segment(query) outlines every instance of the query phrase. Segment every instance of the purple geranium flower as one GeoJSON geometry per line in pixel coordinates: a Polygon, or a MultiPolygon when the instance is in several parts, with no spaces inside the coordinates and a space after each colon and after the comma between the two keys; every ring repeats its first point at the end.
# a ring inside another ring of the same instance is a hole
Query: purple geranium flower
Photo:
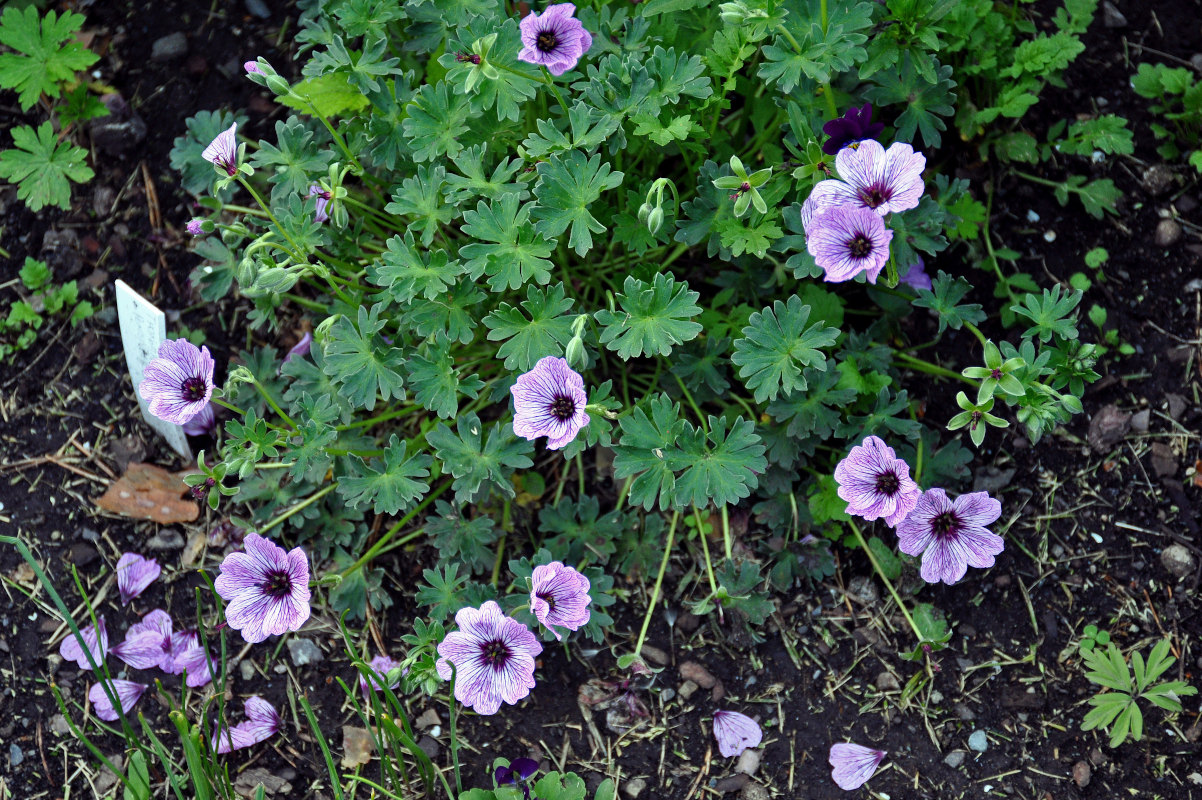
{"type": "MultiPolygon", "coordinates": [[[[80,633],[97,667],[101,664],[108,650],[108,637],[104,618],[101,614],[97,619],[97,625],[80,629],[80,633]]],[[[62,658],[67,661],[73,661],[82,669],[93,669],[74,633],[70,633],[61,641],[59,652],[62,658]]]]}
{"type": "MultiPolygon", "coordinates": [[[[371,674],[370,678],[360,672],[359,685],[362,692],[366,697],[369,691],[369,681],[371,690],[378,692],[382,690],[386,679],[389,672],[401,666],[401,662],[395,660],[385,654],[381,654],[374,657],[369,663],[371,674]]],[[[399,685],[399,678],[388,684],[388,689],[396,689],[399,685]]]]}
{"type": "Polygon", "coordinates": [[[848,280],[863,272],[870,283],[874,283],[888,260],[890,243],[893,235],[878,215],[866,209],[847,206],[835,206],[819,211],[812,219],[806,235],[808,250],[825,272],[825,281],[840,282],[848,280]]]}
{"type": "Polygon", "coordinates": [[[840,788],[850,791],[858,788],[871,778],[886,755],[885,751],[877,750],[851,743],[836,743],[830,747],[829,762],[832,767],[832,778],[840,788]]]}
{"type": "MultiPolygon", "coordinates": [[[[112,679],[109,684],[120,705],[122,714],[128,713],[139,700],[149,685],[127,680],[117,679],[112,679]]],[[[102,684],[97,682],[89,688],[88,696],[96,712],[97,717],[106,721],[116,721],[119,716],[102,684]]]]}
{"type": "Polygon", "coordinates": [[[761,727],[751,718],[738,712],[719,710],[713,714],[713,732],[718,742],[721,755],[728,758],[741,755],[744,750],[758,747],[762,741],[763,735],[761,727]]]}
{"type": "Polygon", "coordinates": [[[592,37],[574,17],[575,5],[571,3],[561,3],[548,6],[541,15],[531,12],[521,20],[520,26],[523,48],[517,56],[519,60],[546,67],[551,74],[558,76],[575,67],[580,57],[591,48],[592,37]]]}
{"type": "Polygon", "coordinates": [[[199,236],[204,233],[203,226],[203,219],[195,218],[186,223],[186,229],[189,234],[193,236],[199,236]]]}
{"type": "Polygon", "coordinates": [[[172,655],[174,666],[170,673],[175,674],[185,673],[186,677],[186,685],[194,688],[204,686],[212,680],[210,663],[196,631],[173,633],[172,655]]]}
{"type": "Polygon", "coordinates": [[[968,566],[986,568],[995,565],[995,556],[1004,550],[1004,540],[984,527],[1001,516],[1001,504],[986,492],[977,492],[961,495],[952,502],[943,489],[935,488],[923,493],[914,508],[897,529],[900,550],[912,556],[923,556],[919,575],[929,583],[942,582],[953,585],[964,576],[968,566]]]}
{"type": "Polygon", "coordinates": [[[236,135],[237,123],[233,123],[229,128],[218,135],[202,152],[202,157],[222,169],[230,176],[236,175],[238,170],[237,161],[237,144],[236,135]]]}
{"type": "Polygon", "coordinates": [[[213,379],[215,364],[207,347],[198,348],[186,339],[166,340],[160,344],[157,357],[146,366],[138,391],[142,398],[148,401],[150,413],[170,423],[182,425],[197,415],[208,405],[214,389],[213,379]]]}
{"type": "Polygon", "coordinates": [[[218,727],[213,736],[212,745],[218,754],[222,754],[252,746],[274,736],[282,727],[282,720],[278,712],[269,702],[258,696],[251,696],[244,701],[244,710],[247,720],[230,728],[218,727]]]}
{"type": "Polygon", "coordinates": [[[922,289],[931,290],[933,285],[930,277],[925,271],[925,263],[923,258],[919,256],[917,262],[909,268],[905,274],[899,278],[899,283],[909,286],[916,291],[922,289]]]}
{"type": "Polygon", "coordinates": [[[220,566],[221,573],[214,583],[215,590],[227,601],[226,619],[231,628],[240,630],[245,640],[252,643],[259,643],[270,636],[300,629],[310,616],[309,566],[304,551],[299,547],[287,552],[259,534],[250,533],[244,538],[245,551],[228,554],[220,566]]]}
{"type": "Polygon", "coordinates": [[[872,123],[872,104],[866,104],[861,108],[852,107],[840,118],[825,123],[822,130],[829,138],[822,146],[822,151],[828,155],[837,155],[843,147],[867,139],[875,139],[884,129],[884,123],[872,123]]]}
{"type": "Polygon", "coordinates": [[[869,436],[858,446],[853,447],[848,456],[837,465],[833,476],[839,485],[838,496],[849,503],[845,511],[871,521],[882,517],[888,525],[896,527],[915,506],[921,493],[921,488],[911,479],[907,463],[896,457],[895,451],[877,436],[869,436]]]}
{"type": "Polygon", "coordinates": [[[546,435],[548,449],[560,449],[575,439],[581,428],[589,423],[589,417],[585,410],[587,400],[582,377],[571,368],[565,359],[550,356],[540,359],[530,371],[519,376],[511,389],[515,408],[513,428],[515,434],[531,441],[546,435]]]}
{"type": "Polygon", "coordinates": [[[211,402],[203,406],[199,412],[190,420],[182,425],[183,429],[186,434],[192,436],[202,436],[212,434],[216,427],[216,423],[215,408],[211,402]]]}
{"type": "Polygon", "coordinates": [[[173,622],[167,611],[156,609],[150,612],[139,622],[131,626],[124,641],[113,647],[112,652],[130,666],[139,669],[159,668],[171,674],[179,674],[183,669],[176,666],[175,656],[182,653],[188,644],[184,634],[176,634],[173,630],[173,622]]]}
{"type": "Polygon", "coordinates": [[[156,559],[148,558],[136,553],[128,552],[123,554],[117,563],[116,570],[117,582],[121,604],[125,606],[134,598],[138,596],[155,580],[161,575],[161,568],[156,559]]]}
{"type": "Polygon", "coordinates": [[[534,568],[531,579],[530,603],[532,611],[540,623],[554,634],[557,640],[562,640],[562,635],[552,626],[561,626],[573,632],[589,622],[590,584],[588,578],[573,568],[557,561],[534,568]]]}
{"type": "Polygon", "coordinates": [[[831,179],[820,182],[811,193],[810,198],[821,208],[843,205],[870,209],[881,216],[917,207],[924,191],[922,173],[925,167],[925,157],[906,143],[894,142],[886,151],[876,140],[868,139],[839,150],[836,159],[836,170],[842,180],[831,179]]]}
{"type": "Polygon", "coordinates": [[[313,338],[312,334],[306,331],[296,345],[291,348],[285,356],[283,360],[285,364],[294,358],[303,357],[309,354],[313,338]]]}
{"type": "Polygon", "coordinates": [[[438,646],[439,659],[436,664],[437,671],[445,681],[452,677],[451,663],[455,666],[455,698],[484,716],[498,712],[502,703],[515,704],[525,697],[534,686],[535,658],[543,649],[534,634],[523,624],[504,615],[496,601],[487,601],[478,609],[467,607],[458,611],[454,619],[459,629],[448,634],[438,646]]]}
{"type": "Polygon", "coordinates": [[[318,184],[315,183],[310,185],[307,197],[316,197],[314,221],[317,223],[323,223],[329,219],[326,210],[332,196],[330,192],[325,190],[318,184]]]}

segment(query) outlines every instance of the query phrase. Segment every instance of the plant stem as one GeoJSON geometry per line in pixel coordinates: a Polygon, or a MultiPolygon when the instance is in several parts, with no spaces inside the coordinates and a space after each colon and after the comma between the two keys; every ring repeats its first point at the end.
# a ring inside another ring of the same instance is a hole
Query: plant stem
{"type": "Polygon", "coordinates": [[[899,595],[894,587],[892,582],[884,572],[874,554],[868,546],[859,529],[854,521],[849,520],[849,524],[859,544],[868,557],[875,571],[884,582],[890,594],[917,638],[919,643],[923,642],[924,638],[899,595]]]}
{"type": "Polygon", "coordinates": [[[957,380],[967,383],[972,386],[976,387],[977,383],[959,373],[924,360],[910,355],[904,352],[899,351],[895,353],[896,360],[903,362],[905,364],[896,364],[896,366],[909,368],[921,372],[957,380]]]}
{"type": "Polygon", "coordinates": [[[443,483],[430,492],[426,497],[400,519],[355,562],[340,573],[344,579],[367,563],[384,549],[385,544],[406,524],[437,498],[441,493],[451,486],[452,482],[448,480],[443,483]]]}
{"type": "Polygon", "coordinates": [[[710,555],[707,539],[704,528],[699,509],[694,504],[693,512],[699,537],[702,545],[709,583],[712,595],[716,596],[718,590],[710,555]]]}
{"type": "Polygon", "coordinates": [[[331,492],[337,487],[337,483],[332,483],[325,487],[296,505],[274,518],[261,527],[259,533],[264,532],[284,521],[296,513],[314,503],[331,492]]]}
{"type": "Polygon", "coordinates": [[[256,388],[279,417],[294,431],[299,430],[295,423],[280,407],[275,400],[262,384],[257,379],[253,381],[256,388]]]}
{"type": "Polygon", "coordinates": [[[662,584],[671,552],[676,528],[681,514],[677,509],[673,513],[663,555],[650,601],[635,648],[635,657],[639,656],[649,628],[651,617],[659,597],[662,584]]]}

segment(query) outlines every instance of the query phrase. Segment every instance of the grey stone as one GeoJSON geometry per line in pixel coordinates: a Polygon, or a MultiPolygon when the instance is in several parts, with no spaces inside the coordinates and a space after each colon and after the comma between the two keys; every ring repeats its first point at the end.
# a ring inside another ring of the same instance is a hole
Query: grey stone
{"type": "Polygon", "coordinates": [[[1150,409],[1144,409],[1132,415],[1131,422],[1131,430],[1140,433],[1146,433],[1150,427],[1150,409]]]}
{"type": "Polygon", "coordinates": [[[876,585],[872,578],[865,576],[854,576],[849,583],[847,590],[847,594],[853,599],[865,605],[871,605],[877,602],[880,596],[876,585]]]}
{"type": "Polygon", "coordinates": [[[1166,398],[1168,406],[1168,414],[1175,422],[1180,420],[1188,406],[1188,401],[1184,396],[1174,393],[1166,393],[1166,398]]]}
{"type": "Polygon", "coordinates": [[[161,62],[177,60],[186,55],[188,48],[187,38],[183,32],[178,32],[156,39],[152,44],[151,60],[161,62]]]}
{"type": "Polygon", "coordinates": [[[429,735],[424,735],[418,742],[418,746],[429,758],[434,759],[439,758],[441,747],[438,741],[429,735]]]}
{"type": "Polygon", "coordinates": [[[623,785],[623,794],[630,798],[637,798],[646,789],[647,781],[642,778],[634,778],[623,785]]]}
{"type": "Polygon", "coordinates": [[[271,11],[262,0],[244,0],[244,4],[247,10],[251,15],[261,19],[270,19],[271,15],[271,11]]]}
{"type": "Polygon", "coordinates": [[[1170,445],[1162,442],[1156,442],[1150,448],[1152,468],[1158,477],[1170,477],[1175,475],[1178,469],[1178,458],[1170,445]]]}
{"type": "Polygon", "coordinates": [[[1179,544],[1172,544],[1164,549],[1161,555],[1161,562],[1165,569],[1177,578],[1183,578],[1193,573],[1196,567],[1196,559],[1193,553],[1187,548],[1179,544]]]}
{"type": "Polygon", "coordinates": [[[440,725],[441,720],[437,712],[433,709],[427,709],[415,720],[414,725],[420,730],[425,730],[440,725]]]}
{"type": "Polygon", "coordinates": [[[1104,453],[1120,442],[1130,428],[1131,414],[1122,411],[1112,404],[1104,407],[1096,413],[1091,421],[1087,435],[1087,441],[1096,453],[1104,453]]]}
{"type": "Polygon", "coordinates": [[[958,718],[965,721],[972,721],[976,719],[976,715],[965,703],[958,703],[954,706],[954,710],[958,718]]]}
{"type": "Polygon", "coordinates": [[[739,796],[741,800],[770,800],[770,794],[766,788],[760,784],[754,781],[750,781],[742,789],[739,796]]]}
{"type": "Polygon", "coordinates": [[[894,675],[887,671],[883,671],[874,678],[874,683],[879,690],[884,691],[895,691],[901,688],[899,683],[894,675]]]}
{"type": "Polygon", "coordinates": [[[244,681],[251,681],[255,675],[255,670],[253,662],[248,659],[244,659],[239,662],[239,671],[241,676],[244,681]]]}
{"type": "Polygon", "coordinates": [[[762,755],[761,750],[755,749],[746,749],[739,757],[735,767],[735,772],[753,776],[760,766],[762,755]]]}
{"type": "Polygon", "coordinates": [[[293,789],[292,784],[281,776],[274,773],[262,767],[254,767],[239,774],[235,780],[234,789],[239,796],[247,798],[254,798],[258,789],[261,785],[266,795],[271,796],[279,795],[285,797],[289,796],[293,789]]]}
{"type": "Polygon", "coordinates": [[[173,529],[165,529],[158,532],[146,542],[146,548],[153,550],[178,550],[183,548],[185,544],[184,537],[180,531],[173,529]]]}
{"type": "Polygon", "coordinates": [[[10,763],[12,767],[19,766],[24,760],[24,755],[22,749],[16,744],[14,743],[10,745],[9,753],[10,763]]]}
{"type": "Polygon", "coordinates": [[[1195,69],[1202,70],[1202,53],[1194,54],[1190,59],[1190,63],[1195,69]]]}
{"type": "Polygon", "coordinates": [[[660,648],[644,644],[642,648],[641,653],[650,661],[660,666],[666,666],[669,662],[669,656],[660,648]]]}
{"type": "Polygon", "coordinates": [[[701,688],[710,689],[717,683],[717,679],[703,666],[695,661],[687,661],[679,665],[678,671],[681,677],[687,680],[691,680],[701,688]]]}
{"type": "Polygon", "coordinates": [[[965,761],[967,754],[964,750],[954,750],[945,757],[944,762],[947,766],[953,769],[959,768],[965,761]]]}
{"type": "Polygon", "coordinates": [[[79,532],[82,539],[86,541],[96,543],[99,539],[99,534],[95,529],[84,527],[86,528],[81,528],[79,532]]]}
{"type": "Polygon", "coordinates": [[[49,724],[51,731],[58,735],[67,735],[70,731],[70,727],[64,715],[60,714],[55,714],[50,720],[49,724]]]}
{"type": "Polygon", "coordinates": [[[1089,764],[1084,761],[1079,761],[1073,766],[1072,774],[1074,782],[1081,788],[1085,788],[1090,783],[1092,770],[1089,764]]]}
{"type": "Polygon", "coordinates": [[[1158,224],[1154,233],[1154,242],[1159,247],[1168,247],[1174,245],[1182,238],[1183,232],[1182,226],[1176,221],[1172,219],[1163,219],[1158,224]]]}
{"type": "Polygon", "coordinates": [[[973,492],[983,491],[994,494],[1007,487],[1017,472],[1017,468],[1000,469],[991,465],[978,469],[974,477],[973,492]]]}
{"type": "Polygon", "coordinates": [[[1173,186],[1173,170],[1166,165],[1162,164],[1155,164],[1144,170],[1141,179],[1142,186],[1151,196],[1157,197],[1166,193],[1173,186]]]}
{"type": "Polygon", "coordinates": [[[287,644],[291,660],[298,667],[321,662],[324,658],[322,651],[312,640],[304,637],[293,637],[288,639],[287,644]]]}
{"type": "Polygon", "coordinates": [[[685,680],[678,688],[678,693],[681,698],[686,701],[700,688],[697,683],[691,680],[685,680]]]}
{"type": "Polygon", "coordinates": [[[988,739],[986,733],[982,730],[976,730],[969,736],[968,743],[969,748],[974,751],[983,753],[987,751],[988,747],[988,739]]]}
{"type": "Polygon", "coordinates": [[[737,792],[743,789],[751,780],[750,776],[743,774],[737,774],[718,779],[711,787],[713,790],[721,794],[727,794],[737,792]]]}

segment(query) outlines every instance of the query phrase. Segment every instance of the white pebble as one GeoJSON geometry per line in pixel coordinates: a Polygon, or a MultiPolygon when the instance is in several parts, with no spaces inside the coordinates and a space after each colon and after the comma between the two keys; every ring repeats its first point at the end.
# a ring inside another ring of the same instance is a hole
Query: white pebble
{"type": "Polygon", "coordinates": [[[1027,215],[1027,220],[1032,223],[1038,222],[1040,218],[1039,214],[1033,210],[1028,210],[1027,215]]]}
{"type": "Polygon", "coordinates": [[[1043,236],[1044,240],[1050,243],[1055,241],[1057,237],[1056,231],[1052,230],[1047,230],[1043,236]]]}

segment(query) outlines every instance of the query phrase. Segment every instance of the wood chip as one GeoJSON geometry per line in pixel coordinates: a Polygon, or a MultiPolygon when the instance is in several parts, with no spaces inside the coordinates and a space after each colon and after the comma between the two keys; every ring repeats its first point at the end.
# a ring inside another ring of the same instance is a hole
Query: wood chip
{"type": "Polygon", "coordinates": [[[173,473],[154,465],[136,462],[131,463],[123,476],[111,484],[103,496],[95,501],[99,508],[128,517],[152,520],[161,524],[167,524],[195,521],[199,515],[199,508],[196,500],[183,498],[190,489],[182,482],[183,477],[196,471],[190,470],[173,473]]]}

